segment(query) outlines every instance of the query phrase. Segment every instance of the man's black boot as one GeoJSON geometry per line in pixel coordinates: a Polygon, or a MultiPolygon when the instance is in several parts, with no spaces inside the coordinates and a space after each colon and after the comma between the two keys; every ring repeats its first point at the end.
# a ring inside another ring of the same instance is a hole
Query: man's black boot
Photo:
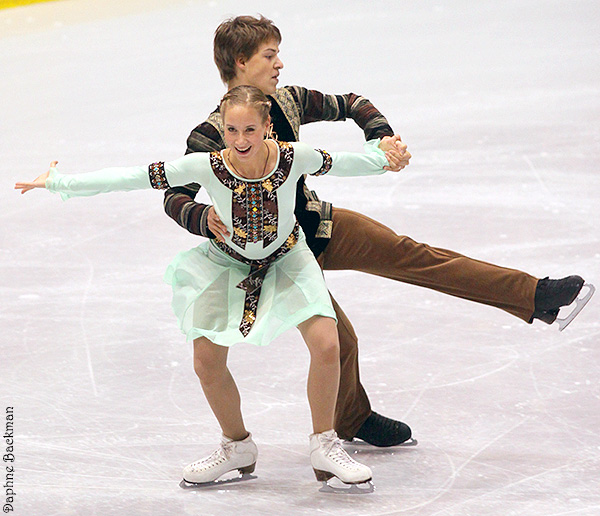
{"type": "Polygon", "coordinates": [[[386,447],[398,445],[403,443],[411,438],[412,434],[410,427],[404,423],[383,416],[375,412],[371,413],[354,436],[372,445],[380,447],[386,447]]]}
{"type": "Polygon", "coordinates": [[[547,277],[538,281],[535,294],[535,310],[532,319],[537,318],[548,324],[552,324],[556,320],[560,308],[570,304],[576,299],[584,284],[584,279],[575,275],[556,280],[551,280],[547,277]]]}

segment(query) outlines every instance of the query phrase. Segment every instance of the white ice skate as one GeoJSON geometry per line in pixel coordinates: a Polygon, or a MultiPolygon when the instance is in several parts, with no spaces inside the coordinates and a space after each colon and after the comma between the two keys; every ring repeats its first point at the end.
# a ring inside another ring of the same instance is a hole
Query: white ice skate
{"type": "Polygon", "coordinates": [[[318,481],[327,482],[330,478],[335,477],[345,484],[363,484],[369,482],[373,476],[370,468],[352,459],[344,449],[339,438],[334,430],[310,435],[310,453],[311,463],[318,481]]]}
{"type": "Polygon", "coordinates": [[[250,433],[248,437],[240,441],[234,441],[222,435],[220,447],[207,457],[198,461],[192,463],[185,467],[183,471],[183,480],[188,484],[203,484],[212,483],[228,472],[233,471],[237,469],[243,478],[254,471],[258,453],[255,443],[253,441],[250,433]]]}

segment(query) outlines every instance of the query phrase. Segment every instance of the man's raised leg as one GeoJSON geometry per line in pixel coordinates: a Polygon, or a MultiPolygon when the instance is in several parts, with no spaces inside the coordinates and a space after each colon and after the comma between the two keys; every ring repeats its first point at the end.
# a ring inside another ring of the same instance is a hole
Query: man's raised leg
{"type": "Polygon", "coordinates": [[[323,254],[322,262],[324,270],[356,270],[431,289],[454,296],[500,308],[530,323],[535,307],[535,295],[538,279],[524,272],[473,259],[450,250],[436,248],[415,241],[406,236],[397,235],[393,230],[376,221],[356,212],[333,208],[333,231],[331,240],[323,254]]]}

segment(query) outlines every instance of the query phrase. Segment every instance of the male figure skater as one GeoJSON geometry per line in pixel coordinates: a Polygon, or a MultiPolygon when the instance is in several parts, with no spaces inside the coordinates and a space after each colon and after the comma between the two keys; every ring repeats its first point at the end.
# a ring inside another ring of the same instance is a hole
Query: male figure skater
{"type": "MultiPolygon", "coordinates": [[[[320,201],[315,192],[309,191],[302,177],[297,185],[295,214],[305,234],[309,246],[325,270],[356,270],[420,286],[500,308],[530,323],[535,317],[549,324],[556,320],[559,308],[574,301],[585,282],[577,275],[558,280],[538,279],[526,273],[471,259],[452,251],[430,247],[404,236],[361,214],[320,201]]],[[[351,93],[343,95],[327,95],[298,86],[276,87],[283,64],[278,55],[282,35],[272,21],[262,17],[240,16],[225,21],[216,29],[214,41],[214,59],[227,90],[240,85],[256,86],[269,96],[272,103],[270,114],[274,132],[280,141],[298,141],[300,125],[317,121],[340,121],[350,118],[363,130],[366,139],[392,139],[402,157],[389,167],[397,171],[408,165],[411,155],[380,112],[364,97],[351,93]]],[[[332,300],[337,315],[340,347],[341,375],[335,418],[335,429],[340,437],[346,439],[359,438],[375,446],[394,446],[411,439],[411,429],[404,423],[383,416],[373,411],[359,377],[358,340],[348,319],[337,303],[332,300]]],[[[167,189],[164,202],[165,212],[190,233],[218,239],[228,232],[211,207],[194,201],[199,185],[167,189]]],[[[192,131],[187,141],[187,153],[217,151],[224,148],[224,129],[218,109],[192,131]]]]}

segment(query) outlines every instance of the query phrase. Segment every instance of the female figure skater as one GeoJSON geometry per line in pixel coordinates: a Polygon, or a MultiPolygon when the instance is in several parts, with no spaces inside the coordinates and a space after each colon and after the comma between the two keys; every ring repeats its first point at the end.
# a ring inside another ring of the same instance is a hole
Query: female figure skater
{"type": "Polygon", "coordinates": [[[152,187],[159,189],[196,182],[206,188],[222,221],[230,228],[230,234],[222,241],[212,240],[177,256],[167,270],[165,278],[173,287],[173,308],[182,330],[194,344],[194,366],[204,392],[223,433],[221,445],[213,454],[184,468],[183,477],[187,483],[205,483],[214,481],[227,472],[238,469],[240,473],[251,473],[255,468],[257,448],[245,427],[241,412],[239,391],[227,367],[228,347],[242,341],[264,346],[293,325],[298,327],[311,354],[307,386],[313,429],[310,439],[310,460],[318,480],[325,481],[334,476],[349,484],[368,482],[372,476],[370,468],[348,457],[333,429],[335,405],[340,375],[339,350],[335,314],[319,267],[294,216],[296,184],[302,174],[366,175],[383,173],[401,159],[392,143],[384,152],[372,144],[367,154],[333,153],[315,150],[302,143],[282,143],[266,138],[270,124],[270,102],[261,90],[252,86],[232,88],[222,99],[220,109],[224,121],[226,149],[219,152],[190,154],[169,163],[154,163],[149,167],[113,168],[77,175],[58,174],[53,161],[50,170],[33,181],[16,183],[15,188],[24,193],[34,188],[46,188],[61,195],[63,199],[112,191],[125,191],[152,187]]]}

